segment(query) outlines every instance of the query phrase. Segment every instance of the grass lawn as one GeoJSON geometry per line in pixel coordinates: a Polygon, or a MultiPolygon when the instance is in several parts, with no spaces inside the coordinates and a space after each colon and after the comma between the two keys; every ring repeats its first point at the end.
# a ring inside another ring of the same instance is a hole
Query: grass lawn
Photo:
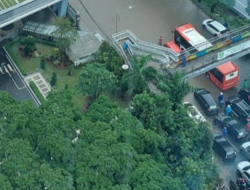
{"type": "MultiPolygon", "coordinates": [[[[41,57],[35,58],[36,57],[29,58],[20,56],[22,55],[20,54],[18,49],[19,45],[19,41],[17,41],[6,46],[7,49],[12,58],[15,62],[23,74],[23,75],[27,75],[39,71],[49,83],[53,72],[57,73],[57,83],[54,90],[59,90],[64,89],[65,85],[67,84],[69,89],[73,91],[74,91],[74,87],[78,81],[78,77],[82,67],[76,67],[74,71],[74,74],[70,76],[68,74],[69,68],[67,67],[61,68],[57,67],[50,63],[46,62],[45,66],[45,70],[41,69],[40,66],[41,57]]],[[[54,47],[52,46],[47,45],[39,43],[36,43],[36,47],[41,54],[41,56],[45,57],[52,52],[53,52],[54,47]]],[[[76,105],[81,111],[85,100],[84,96],[76,95],[74,95],[73,100],[76,105]]]]}

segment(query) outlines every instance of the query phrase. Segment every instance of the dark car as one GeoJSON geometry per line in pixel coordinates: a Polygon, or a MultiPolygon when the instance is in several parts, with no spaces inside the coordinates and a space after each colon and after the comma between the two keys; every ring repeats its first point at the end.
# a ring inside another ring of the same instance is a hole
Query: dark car
{"type": "Polygon", "coordinates": [[[226,102],[227,105],[231,105],[232,110],[233,114],[237,117],[242,121],[244,122],[248,122],[250,117],[250,107],[245,101],[240,99],[240,98],[235,96],[231,96],[231,98],[230,96],[226,102]]]}
{"type": "Polygon", "coordinates": [[[210,93],[210,92],[205,89],[199,89],[194,92],[194,95],[196,99],[197,99],[203,109],[205,110],[206,114],[210,115],[215,114],[219,113],[218,112],[218,108],[216,103],[214,99],[210,93]]]}
{"type": "Polygon", "coordinates": [[[219,155],[222,160],[228,160],[235,159],[236,155],[236,152],[230,143],[225,138],[218,134],[214,134],[213,137],[213,148],[215,152],[219,155]]]}
{"type": "Polygon", "coordinates": [[[239,90],[238,95],[239,98],[244,100],[249,106],[250,104],[250,88],[243,88],[239,90]]]}
{"type": "Polygon", "coordinates": [[[230,136],[236,141],[241,141],[246,139],[248,134],[248,133],[244,127],[240,126],[238,122],[233,118],[231,116],[221,115],[223,116],[219,116],[215,117],[213,124],[217,125],[222,128],[225,127],[227,128],[227,132],[229,136],[230,136]]]}

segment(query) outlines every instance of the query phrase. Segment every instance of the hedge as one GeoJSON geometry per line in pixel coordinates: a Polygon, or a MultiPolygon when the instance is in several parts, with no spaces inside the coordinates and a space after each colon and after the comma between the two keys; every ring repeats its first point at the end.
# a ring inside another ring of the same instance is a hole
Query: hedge
{"type": "Polygon", "coordinates": [[[29,85],[37,97],[41,103],[44,103],[45,101],[44,97],[43,97],[35,83],[32,81],[28,83],[30,84],[29,85]]]}

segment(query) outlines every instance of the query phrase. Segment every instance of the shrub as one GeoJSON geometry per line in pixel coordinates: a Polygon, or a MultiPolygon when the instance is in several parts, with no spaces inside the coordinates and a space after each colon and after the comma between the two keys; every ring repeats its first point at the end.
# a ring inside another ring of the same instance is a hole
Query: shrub
{"type": "Polygon", "coordinates": [[[50,83],[52,85],[50,86],[55,86],[57,81],[57,74],[54,72],[53,72],[50,83]]]}
{"type": "Polygon", "coordinates": [[[43,97],[35,83],[32,81],[28,83],[30,84],[29,85],[31,89],[32,89],[36,96],[42,104],[43,102],[44,104],[45,100],[44,97],[43,97]]]}
{"type": "Polygon", "coordinates": [[[43,69],[44,71],[45,67],[45,62],[44,58],[42,58],[40,64],[41,69],[43,69]]]}

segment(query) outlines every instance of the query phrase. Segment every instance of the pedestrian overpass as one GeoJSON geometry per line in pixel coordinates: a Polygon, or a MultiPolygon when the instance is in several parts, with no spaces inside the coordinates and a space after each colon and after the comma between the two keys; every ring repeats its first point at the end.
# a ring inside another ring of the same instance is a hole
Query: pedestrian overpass
{"type": "Polygon", "coordinates": [[[247,25],[234,30],[233,30],[222,36],[213,38],[209,41],[213,46],[205,50],[198,52],[193,48],[190,48],[185,50],[179,54],[176,53],[170,49],[162,46],[141,41],[129,30],[127,30],[117,33],[112,36],[114,45],[121,55],[124,57],[125,61],[130,67],[132,69],[130,58],[133,55],[151,55],[151,58],[155,61],[160,65],[160,69],[166,73],[172,75],[177,72],[180,72],[184,74],[184,79],[187,80],[206,72],[211,69],[228,61],[232,61],[245,55],[250,53],[250,25],[247,25]],[[123,47],[124,42],[128,43],[129,47],[127,52],[124,52],[123,47]]]}

